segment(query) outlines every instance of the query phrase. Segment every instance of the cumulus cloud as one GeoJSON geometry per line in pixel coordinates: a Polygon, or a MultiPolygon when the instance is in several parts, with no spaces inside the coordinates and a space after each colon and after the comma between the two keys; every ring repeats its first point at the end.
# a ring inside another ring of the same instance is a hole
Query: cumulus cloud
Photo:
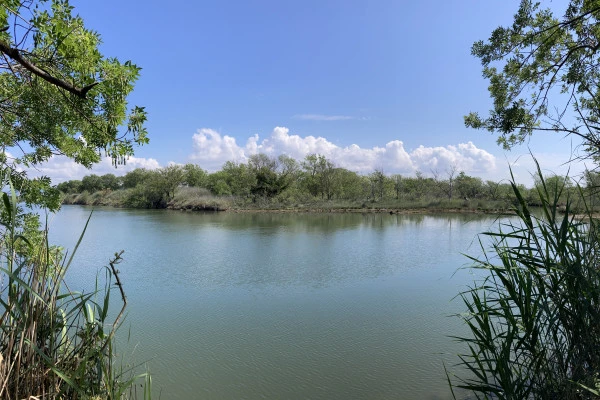
{"type": "Polygon", "coordinates": [[[124,174],[136,168],[156,169],[160,167],[159,163],[155,159],[149,158],[144,158],[130,157],[127,161],[126,165],[120,165],[115,169],[110,158],[103,158],[102,161],[92,166],[92,168],[88,169],[65,156],[52,156],[48,161],[33,168],[26,169],[28,176],[33,177],[46,176],[50,177],[54,184],[69,180],[80,179],[84,176],[92,174],[103,175],[109,173],[119,176],[124,174]]]}
{"type": "Polygon", "coordinates": [[[239,147],[234,137],[223,135],[211,129],[203,128],[193,135],[193,152],[190,159],[201,164],[203,168],[214,170],[218,169],[227,161],[245,161],[247,154],[253,154],[258,152],[258,135],[249,138],[245,148],[239,147]]]}
{"type": "Polygon", "coordinates": [[[458,144],[457,146],[451,145],[444,147],[428,147],[420,146],[411,153],[411,157],[418,166],[423,170],[433,170],[441,172],[446,171],[454,167],[462,171],[474,173],[489,173],[496,169],[496,160],[493,155],[482,149],[477,148],[472,142],[458,144]]]}
{"type": "Polygon", "coordinates": [[[248,138],[245,144],[239,145],[234,138],[206,128],[198,131],[193,137],[193,152],[190,158],[206,169],[217,170],[227,161],[245,162],[251,154],[262,153],[272,156],[284,154],[299,160],[312,153],[322,154],[339,166],[356,172],[369,173],[376,169],[383,169],[385,173],[400,173],[411,174],[418,170],[428,173],[434,169],[441,173],[452,167],[470,174],[489,175],[496,169],[496,157],[484,150],[478,148],[471,142],[443,147],[427,147],[421,146],[409,153],[401,140],[390,141],[382,147],[362,148],[355,144],[344,147],[339,146],[322,137],[307,136],[303,137],[290,133],[288,128],[276,127],[268,138],[260,140],[258,134],[248,138]]]}

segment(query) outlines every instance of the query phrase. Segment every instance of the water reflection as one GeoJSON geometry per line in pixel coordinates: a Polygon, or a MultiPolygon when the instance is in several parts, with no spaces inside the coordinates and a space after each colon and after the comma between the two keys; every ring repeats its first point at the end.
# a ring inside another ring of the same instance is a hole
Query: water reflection
{"type": "MultiPolygon", "coordinates": [[[[126,249],[125,262],[119,267],[128,295],[132,335],[140,340],[137,361],[151,360],[155,388],[166,398],[298,398],[350,399],[354,398],[409,399],[449,398],[441,362],[455,363],[456,346],[446,335],[460,334],[461,325],[445,316],[460,311],[449,301],[469,279],[453,273],[467,261],[460,253],[468,252],[478,232],[488,230],[495,224],[491,218],[469,215],[310,214],[244,213],[199,214],[175,212],[97,209],[68,278],[78,288],[95,279],[96,271],[115,250],[126,249]]],[[[90,210],[83,207],[65,207],[52,221],[51,238],[55,243],[74,244],[90,210]]]]}

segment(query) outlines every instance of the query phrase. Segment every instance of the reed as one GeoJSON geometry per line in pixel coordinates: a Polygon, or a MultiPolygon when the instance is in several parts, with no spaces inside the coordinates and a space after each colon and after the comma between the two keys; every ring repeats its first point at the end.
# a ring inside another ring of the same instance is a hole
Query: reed
{"type": "Polygon", "coordinates": [[[135,374],[136,368],[123,366],[114,354],[115,333],[121,323],[126,305],[126,299],[116,266],[122,259],[122,252],[115,254],[106,267],[103,283],[97,279],[95,290],[89,293],[81,293],[69,290],[64,279],[85,231],[81,235],[75,249],[68,259],[49,245],[46,231],[39,242],[32,242],[22,235],[18,222],[17,198],[13,189],[11,196],[2,193],[4,232],[0,240],[0,273],[1,277],[0,308],[0,399],[105,399],[150,398],[151,379],[147,373],[135,374]],[[109,310],[113,290],[118,290],[122,306],[116,317],[109,310]],[[137,393],[134,383],[141,382],[143,387],[137,393]],[[18,250],[25,243],[27,251],[18,250]]]}
{"type": "Polygon", "coordinates": [[[559,205],[563,190],[549,190],[538,167],[538,173],[542,184],[537,186],[541,204],[541,215],[532,214],[518,186],[512,185],[517,202],[516,211],[518,222],[501,224],[499,232],[484,233],[492,242],[491,249],[482,247],[484,256],[476,258],[471,257],[474,269],[479,271],[481,278],[471,287],[459,295],[467,311],[459,316],[467,326],[471,335],[455,338],[465,345],[465,352],[459,355],[458,367],[447,373],[451,387],[463,389],[473,393],[476,398],[511,399],[574,399],[597,398],[600,368],[600,271],[599,224],[584,203],[585,217],[573,215],[571,198],[559,205]]]}

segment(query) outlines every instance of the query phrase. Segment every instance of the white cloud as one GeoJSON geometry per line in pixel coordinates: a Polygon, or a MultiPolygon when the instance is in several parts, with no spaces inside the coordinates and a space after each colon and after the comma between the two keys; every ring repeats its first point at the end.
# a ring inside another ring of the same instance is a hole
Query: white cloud
{"type": "Polygon", "coordinates": [[[433,170],[442,173],[454,167],[458,170],[478,174],[492,173],[496,168],[496,159],[493,155],[482,149],[477,148],[472,142],[458,144],[457,146],[450,145],[446,147],[428,147],[420,146],[411,153],[411,157],[416,164],[420,166],[419,168],[425,172],[433,170]]]}
{"type": "Polygon", "coordinates": [[[300,114],[293,117],[296,119],[316,121],[330,121],[351,120],[356,119],[355,117],[342,115],[333,115],[313,114],[300,114]]]}
{"type": "Polygon", "coordinates": [[[80,179],[84,176],[92,174],[103,175],[109,173],[120,176],[136,168],[156,169],[160,167],[159,162],[152,158],[144,158],[130,157],[125,165],[120,165],[115,169],[110,158],[103,158],[102,161],[92,166],[92,168],[88,169],[65,156],[53,156],[50,160],[33,168],[26,169],[29,177],[49,176],[54,184],[69,180],[80,179]]]}
{"type": "Polygon", "coordinates": [[[420,147],[411,152],[407,152],[402,141],[398,140],[390,141],[382,147],[362,148],[355,144],[343,148],[322,137],[307,136],[303,137],[289,133],[289,129],[284,127],[276,127],[270,136],[260,141],[258,134],[248,138],[244,146],[239,146],[234,138],[205,128],[198,131],[193,137],[193,152],[190,158],[208,170],[217,170],[227,161],[245,162],[251,154],[263,153],[273,156],[284,154],[299,160],[312,153],[321,154],[333,161],[336,165],[358,172],[369,173],[376,169],[382,169],[386,173],[398,173],[411,174],[418,170],[429,173],[432,169],[442,173],[452,165],[469,174],[490,175],[496,170],[496,158],[488,152],[478,148],[471,142],[443,147],[420,147]]]}
{"type": "Polygon", "coordinates": [[[569,161],[568,155],[557,153],[527,153],[523,154],[510,154],[504,162],[504,178],[508,180],[510,177],[509,165],[512,168],[515,181],[523,183],[527,186],[532,186],[534,181],[533,175],[537,175],[537,169],[536,160],[540,167],[541,171],[544,176],[561,175],[567,175],[576,181],[581,179],[586,168],[595,169],[595,164],[582,162],[578,160],[569,161]]]}
{"type": "Polygon", "coordinates": [[[204,168],[210,170],[218,170],[227,161],[245,161],[247,154],[255,154],[258,150],[258,135],[251,137],[247,140],[246,148],[242,148],[237,145],[235,138],[227,135],[223,135],[211,129],[203,128],[193,135],[193,152],[190,158],[193,161],[197,162],[204,168]]]}
{"type": "MultiPolygon", "coordinates": [[[[512,166],[516,181],[531,187],[533,183],[532,172],[537,171],[531,154],[506,153],[505,159],[499,158],[470,142],[444,146],[432,147],[420,146],[413,150],[406,150],[402,141],[394,140],[380,147],[362,148],[355,144],[343,147],[335,144],[322,137],[308,136],[304,137],[290,133],[287,127],[276,127],[267,138],[262,139],[256,134],[247,138],[244,144],[238,144],[235,138],[210,129],[202,129],[193,135],[193,151],[189,159],[210,171],[219,170],[226,161],[246,162],[251,154],[264,153],[274,157],[283,153],[300,161],[310,153],[322,154],[339,166],[361,173],[369,173],[376,169],[382,169],[386,174],[399,173],[411,176],[418,170],[429,176],[433,170],[445,179],[445,172],[453,166],[467,174],[497,181],[510,178],[508,166],[512,166]]],[[[64,156],[54,156],[47,162],[34,168],[27,169],[28,176],[35,177],[44,175],[51,177],[55,184],[66,180],[79,179],[86,175],[93,174],[102,175],[108,173],[122,175],[136,168],[155,169],[161,167],[156,159],[130,157],[126,164],[115,169],[110,159],[105,158],[89,170],[64,156]]],[[[544,174],[569,174],[574,177],[582,173],[585,166],[582,162],[567,163],[564,154],[534,153],[541,166],[544,174]]],[[[177,162],[171,162],[166,165],[181,165],[177,162]]]]}

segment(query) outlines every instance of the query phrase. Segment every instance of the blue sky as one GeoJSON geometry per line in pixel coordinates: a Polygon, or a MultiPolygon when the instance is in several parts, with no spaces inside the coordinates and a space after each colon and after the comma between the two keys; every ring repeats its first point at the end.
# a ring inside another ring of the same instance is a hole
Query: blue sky
{"type": "MultiPolygon", "coordinates": [[[[153,167],[192,161],[212,171],[231,158],[241,162],[254,151],[301,157],[308,152],[323,152],[341,166],[367,173],[374,168],[383,168],[385,172],[412,175],[417,169],[429,175],[433,169],[442,175],[452,163],[472,175],[496,180],[508,177],[507,163],[516,161],[517,179],[524,183],[532,182],[527,171],[533,164],[528,154],[530,148],[547,171],[563,172],[574,143],[555,134],[538,134],[526,145],[504,153],[491,133],[464,128],[462,117],[470,111],[486,112],[491,104],[478,60],[469,54],[473,41],[487,38],[495,27],[511,23],[518,0],[405,1],[394,0],[348,1],[321,0],[287,1],[261,0],[165,2],[161,1],[72,1],[76,12],[82,16],[87,26],[101,33],[103,54],[136,63],[144,69],[129,103],[147,107],[150,144],[138,149],[129,166],[116,172],[120,173],[137,166],[153,167]]],[[[60,180],[77,178],[89,172],[57,158],[40,170],[60,180]]],[[[95,173],[111,172],[108,161],[94,168],[95,173]]],[[[571,165],[572,172],[581,171],[582,165],[571,165]]]]}

